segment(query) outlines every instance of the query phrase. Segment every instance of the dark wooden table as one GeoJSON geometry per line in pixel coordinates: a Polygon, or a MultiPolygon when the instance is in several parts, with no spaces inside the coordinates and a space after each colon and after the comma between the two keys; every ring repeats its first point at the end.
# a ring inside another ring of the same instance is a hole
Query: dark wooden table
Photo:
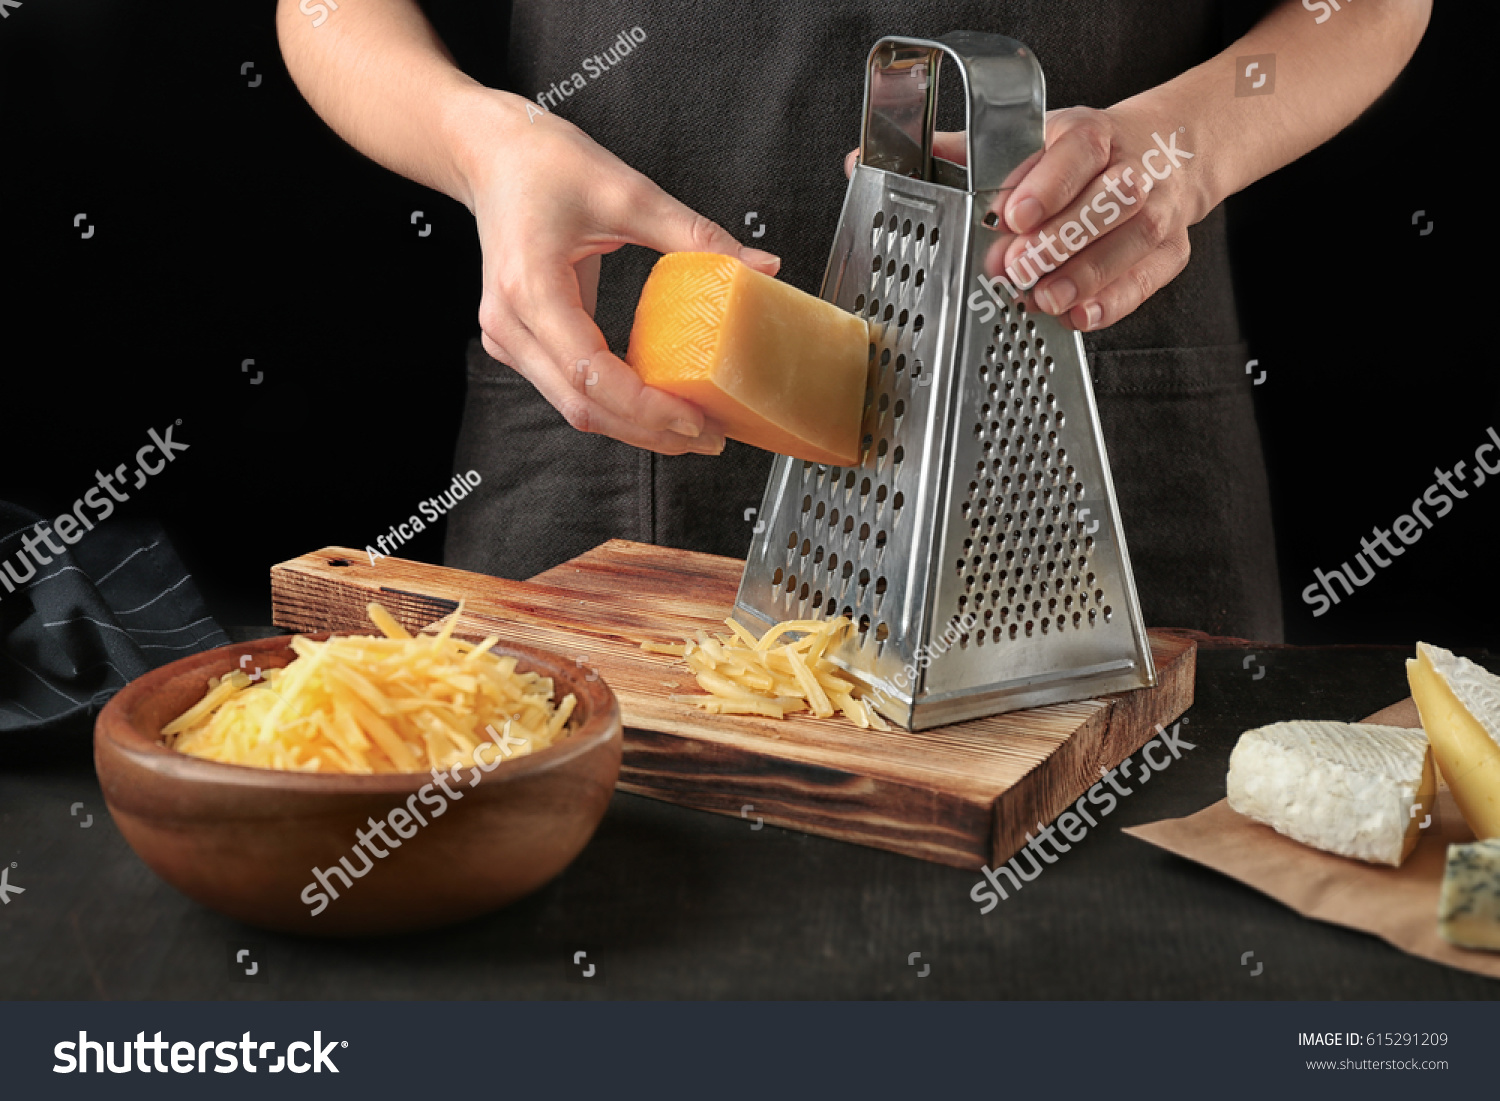
{"type": "MultiPolygon", "coordinates": [[[[557,881],[505,911],[444,931],[364,942],[298,940],[254,931],[204,909],[163,884],[137,860],[109,821],[94,775],[85,732],[41,750],[0,745],[0,860],[24,892],[0,908],[0,999],[820,998],[1187,999],[1488,999],[1500,996],[1500,984],[1409,957],[1369,936],[1303,919],[1250,889],[1119,833],[1123,826],[1194,812],[1222,797],[1228,756],[1240,731],[1281,718],[1357,720],[1407,695],[1403,648],[1269,648],[1208,639],[1199,654],[1197,700],[1181,733],[1197,747],[1126,799],[1104,824],[987,916],[969,896],[978,875],[886,853],[618,794],[594,841],[557,881]],[[251,978],[232,962],[243,949],[257,966],[251,978]],[[1264,969],[1253,977],[1240,958],[1251,950],[1264,969]]],[[[1500,669],[1495,655],[1470,653],[1489,668],[1500,669]]]]}

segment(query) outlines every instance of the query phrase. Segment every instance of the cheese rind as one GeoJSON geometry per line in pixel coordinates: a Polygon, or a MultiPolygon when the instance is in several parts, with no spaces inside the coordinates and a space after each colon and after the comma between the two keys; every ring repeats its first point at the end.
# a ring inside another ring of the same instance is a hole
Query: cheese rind
{"type": "Polygon", "coordinates": [[[1229,805],[1237,812],[1261,822],[1298,841],[1323,850],[1370,862],[1399,866],[1415,846],[1428,811],[1434,804],[1436,777],[1428,743],[1423,731],[1391,726],[1314,721],[1278,723],[1244,732],[1231,754],[1227,784],[1229,805]]]}
{"type": "Polygon", "coordinates": [[[870,363],[869,330],[865,320],[749,267],[734,257],[705,253],[670,253],[659,258],[648,278],[637,308],[626,359],[645,383],[696,403],[721,424],[729,437],[772,451],[815,462],[851,467],[860,461],[861,429],[870,363]]]}
{"type": "Polygon", "coordinates": [[[1442,648],[1418,642],[1416,659],[1406,661],[1409,685],[1441,771],[1467,824],[1478,838],[1500,838],[1500,677],[1464,658],[1442,648]]]}
{"type": "Polygon", "coordinates": [[[1448,942],[1458,947],[1500,950],[1500,839],[1490,839],[1467,844],[1449,845],[1439,904],[1439,931],[1448,942]]]}

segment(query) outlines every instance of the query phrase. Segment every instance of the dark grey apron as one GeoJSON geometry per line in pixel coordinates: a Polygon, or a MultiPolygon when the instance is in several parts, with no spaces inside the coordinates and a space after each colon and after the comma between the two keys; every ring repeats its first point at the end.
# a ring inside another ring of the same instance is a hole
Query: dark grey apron
{"type": "MultiPolygon", "coordinates": [[[[1044,65],[1049,106],[1105,106],[1169,79],[1223,48],[1220,5],[1199,0],[1159,0],[1146,19],[1128,3],[900,2],[741,6],[662,1],[568,9],[538,0],[514,3],[510,55],[511,90],[531,98],[577,71],[587,82],[555,110],[690,207],[782,259],[781,278],[816,294],[846,189],[842,158],[858,144],[864,58],[884,33],[929,37],[954,29],[1004,33],[1029,45],[1044,65]],[[607,69],[583,63],[638,26],[646,38],[607,69]]],[[[1129,318],[1085,339],[1137,585],[1147,623],[1280,642],[1282,618],[1266,475],[1234,302],[1222,208],[1190,231],[1193,258],[1185,271],[1129,318]]],[[[484,477],[468,502],[449,517],[446,563],[504,577],[526,578],[614,537],[744,557],[770,468],[770,455],[730,441],[721,457],[664,457],[571,429],[523,377],[487,356],[475,338],[468,357],[468,397],[454,467],[484,477]]],[[[617,354],[626,346],[635,302],[656,254],[631,246],[604,257],[596,321],[617,354]]]]}

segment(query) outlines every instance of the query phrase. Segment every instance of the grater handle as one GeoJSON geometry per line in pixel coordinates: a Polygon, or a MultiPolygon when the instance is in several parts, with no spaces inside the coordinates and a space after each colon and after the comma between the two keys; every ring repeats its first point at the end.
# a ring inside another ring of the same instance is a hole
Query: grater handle
{"type": "Polygon", "coordinates": [[[963,82],[966,103],[967,189],[972,194],[1013,187],[1028,159],[1044,147],[1045,86],[1041,67],[1029,49],[1015,40],[1001,35],[954,31],[933,40],[886,36],[876,43],[868,58],[861,142],[861,164],[912,178],[934,180],[933,136],[936,118],[938,68],[944,54],[955,63],[963,82]]]}

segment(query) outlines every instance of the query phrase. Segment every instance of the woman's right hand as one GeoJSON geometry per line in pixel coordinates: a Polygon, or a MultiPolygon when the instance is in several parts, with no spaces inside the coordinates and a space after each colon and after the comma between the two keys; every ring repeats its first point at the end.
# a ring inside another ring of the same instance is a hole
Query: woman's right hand
{"type": "Polygon", "coordinates": [[[732,255],[759,271],[774,276],[781,261],[771,254],[741,246],[726,230],[685,206],[588,137],[579,127],[507,93],[491,92],[495,98],[468,128],[468,202],[477,222],[483,257],[483,290],[479,314],[484,350],[526,377],[573,427],[664,454],[719,454],[725,445],[721,428],[694,404],[643,384],[629,365],[611,353],[593,318],[601,256],[632,243],[662,252],[695,251],[732,255]]]}

